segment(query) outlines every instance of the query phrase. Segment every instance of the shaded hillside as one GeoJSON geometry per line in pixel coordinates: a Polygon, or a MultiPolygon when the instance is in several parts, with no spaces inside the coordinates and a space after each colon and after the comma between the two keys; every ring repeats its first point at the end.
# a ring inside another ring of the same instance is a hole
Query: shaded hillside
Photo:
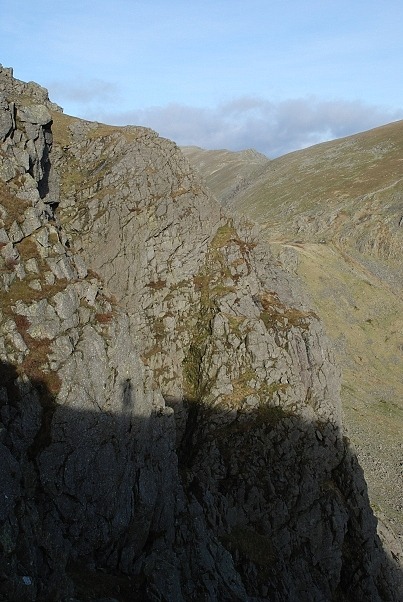
{"type": "MultiPolygon", "coordinates": [[[[262,224],[264,235],[283,264],[303,280],[328,333],[332,337],[343,373],[342,399],[350,434],[358,448],[369,482],[372,501],[380,515],[386,514],[402,534],[401,477],[401,434],[403,426],[403,303],[401,294],[403,285],[403,263],[401,259],[403,244],[403,122],[400,121],[365,133],[326,143],[281,157],[269,162],[249,185],[231,197],[231,207],[262,224]]],[[[213,193],[226,199],[225,190],[215,186],[205,166],[214,171],[214,161],[209,165],[203,154],[203,161],[194,156],[195,164],[212,187],[213,193]]]]}
{"type": "Polygon", "coordinates": [[[45,89],[13,79],[12,70],[0,68],[0,302],[0,601],[55,602],[102,600],[166,602],[207,601],[252,602],[399,601],[399,575],[392,542],[382,546],[361,469],[343,430],[339,392],[340,380],[332,349],[315,312],[307,305],[294,278],[284,272],[249,223],[228,216],[202,184],[176,145],[146,128],[116,128],[68,117],[48,101],[45,89]]]}

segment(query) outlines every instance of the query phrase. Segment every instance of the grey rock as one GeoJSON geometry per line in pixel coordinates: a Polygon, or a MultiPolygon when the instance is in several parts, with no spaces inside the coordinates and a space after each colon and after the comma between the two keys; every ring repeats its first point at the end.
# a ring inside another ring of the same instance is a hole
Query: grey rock
{"type": "Polygon", "coordinates": [[[54,275],[57,279],[62,279],[73,280],[77,275],[73,265],[68,257],[62,255],[58,257],[50,257],[47,259],[47,263],[50,269],[54,275]]]}
{"type": "Polygon", "coordinates": [[[12,161],[7,157],[5,157],[0,164],[0,177],[3,181],[8,182],[17,175],[18,171],[17,170],[14,162],[12,161]]]}
{"type": "Polygon", "coordinates": [[[52,300],[55,305],[56,312],[61,319],[67,319],[71,317],[78,309],[79,305],[79,299],[76,290],[72,287],[68,287],[63,291],[58,293],[54,296],[52,300]]]}
{"type": "Polygon", "coordinates": [[[19,351],[23,351],[24,353],[28,349],[21,335],[17,332],[14,332],[9,335],[10,343],[19,351]]]}
{"type": "Polygon", "coordinates": [[[17,304],[18,312],[21,315],[26,316],[30,324],[27,332],[34,338],[45,339],[54,339],[60,331],[60,321],[53,307],[48,303],[46,299],[41,300],[26,307],[21,303],[17,304]]]}
{"type": "Polygon", "coordinates": [[[28,259],[25,263],[25,269],[28,271],[26,272],[37,273],[35,274],[39,273],[39,269],[37,261],[35,258],[30,258],[32,259],[28,259]]]}
{"type": "Polygon", "coordinates": [[[19,259],[19,253],[17,249],[12,243],[13,242],[7,242],[1,249],[0,253],[6,262],[13,263],[18,261],[19,259]]]}
{"type": "Polygon", "coordinates": [[[51,121],[51,115],[48,109],[44,105],[38,104],[40,105],[34,105],[19,107],[18,112],[18,116],[21,121],[26,122],[30,124],[37,124],[41,126],[48,125],[51,121]]]}
{"type": "Polygon", "coordinates": [[[0,244],[2,245],[7,244],[10,242],[6,231],[4,228],[0,228],[0,244]]]}
{"type": "Polygon", "coordinates": [[[74,265],[77,271],[78,277],[81,279],[86,277],[88,272],[87,267],[84,261],[81,256],[77,254],[73,256],[74,265]]]}
{"type": "Polygon", "coordinates": [[[0,95],[0,141],[4,140],[10,132],[13,125],[12,115],[8,108],[8,104],[0,95]]]}
{"type": "Polygon", "coordinates": [[[42,224],[42,220],[40,219],[41,213],[37,208],[33,207],[29,207],[24,213],[24,220],[21,225],[21,229],[25,237],[28,236],[40,228],[42,224]]]}
{"type": "Polygon", "coordinates": [[[14,221],[11,226],[8,232],[8,235],[10,239],[13,243],[16,243],[20,241],[24,238],[24,234],[21,229],[20,225],[15,221],[14,221]]]}
{"type": "Polygon", "coordinates": [[[14,147],[13,149],[13,153],[16,163],[20,165],[26,171],[28,171],[30,166],[30,158],[29,153],[25,150],[18,147],[14,147]]]}
{"type": "Polygon", "coordinates": [[[28,285],[31,289],[38,291],[40,291],[42,290],[42,286],[40,280],[36,279],[35,280],[31,280],[28,285]]]}
{"type": "Polygon", "coordinates": [[[38,244],[45,249],[49,247],[49,236],[50,232],[48,228],[44,228],[37,232],[35,238],[38,244]]]}
{"type": "Polygon", "coordinates": [[[39,191],[35,188],[28,187],[27,189],[25,186],[18,191],[18,198],[29,202],[34,205],[38,204],[40,200],[40,196],[39,191]]]}

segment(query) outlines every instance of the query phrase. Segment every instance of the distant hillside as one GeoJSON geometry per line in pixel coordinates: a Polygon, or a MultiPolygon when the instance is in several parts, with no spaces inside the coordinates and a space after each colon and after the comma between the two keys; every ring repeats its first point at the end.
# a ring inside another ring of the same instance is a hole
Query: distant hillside
{"type": "Polygon", "coordinates": [[[269,160],[266,156],[254,150],[250,149],[238,152],[233,152],[226,150],[221,150],[207,151],[199,147],[191,146],[187,147],[182,147],[182,151],[192,164],[196,165],[203,178],[204,178],[208,187],[213,190],[223,204],[230,204],[237,195],[253,183],[268,164],[269,160]]]}
{"type": "Polygon", "coordinates": [[[403,120],[373,130],[292,153],[262,164],[259,170],[254,163],[242,166],[243,173],[248,175],[237,190],[225,184],[239,154],[221,151],[219,156],[226,158],[227,166],[221,161],[217,170],[215,151],[205,151],[188,155],[220,201],[261,224],[266,238],[285,267],[294,272],[303,280],[334,344],[343,372],[343,406],[352,439],[357,447],[368,479],[373,504],[380,516],[386,514],[402,533],[401,500],[401,434],[403,430],[403,264],[401,255],[403,246],[403,120]]]}
{"type": "Polygon", "coordinates": [[[223,151],[183,150],[195,165],[218,198],[238,211],[246,214],[271,231],[266,234],[271,241],[275,238],[282,241],[299,240],[315,242],[326,240],[341,240],[370,255],[392,261],[397,269],[401,268],[400,255],[403,218],[402,176],[403,172],[403,120],[360,134],[318,145],[271,160],[256,161],[254,155],[248,161],[248,153],[234,153],[223,151]],[[234,186],[233,180],[235,171],[242,185],[234,186]]]}

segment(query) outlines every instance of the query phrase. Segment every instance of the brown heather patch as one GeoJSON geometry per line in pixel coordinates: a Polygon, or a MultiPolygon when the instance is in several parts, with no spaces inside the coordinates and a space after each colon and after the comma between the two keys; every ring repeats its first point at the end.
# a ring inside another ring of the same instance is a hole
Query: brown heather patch
{"type": "Polygon", "coordinates": [[[242,376],[240,378],[232,382],[233,389],[232,393],[223,396],[222,400],[223,404],[232,407],[236,407],[249,396],[256,392],[256,390],[248,384],[242,376]]]}
{"type": "Polygon", "coordinates": [[[119,305],[118,304],[118,301],[115,295],[111,294],[108,294],[104,292],[103,294],[103,298],[112,305],[115,306],[119,305]]]}
{"type": "Polygon", "coordinates": [[[20,254],[24,259],[28,259],[32,258],[41,259],[38,249],[37,245],[32,237],[28,236],[18,243],[17,242],[16,246],[20,254]]]}
{"type": "Polygon", "coordinates": [[[100,275],[95,271],[90,268],[90,269],[87,270],[87,276],[90,278],[94,278],[98,280],[102,280],[100,275]]]}
{"type": "Polygon", "coordinates": [[[154,356],[158,354],[162,353],[162,349],[161,345],[155,343],[152,347],[147,350],[142,354],[141,355],[141,359],[145,362],[143,363],[148,364],[149,359],[154,356]]]}
{"type": "Polygon", "coordinates": [[[30,323],[26,316],[19,314],[14,314],[13,317],[18,331],[28,348],[28,353],[21,364],[17,367],[17,372],[21,374],[26,374],[32,382],[40,382],[44,384],[51,395],[55,395],[59,392],[61,384],[60,378],[56,372],[49,371],[48,364],[48,360],[51,349],[52,340],[47,338],[39,339],[33,338],[28,332],[30,323]]]}
{"type": "Polygon", "coordinates": [[[49,339],[34,339],[26,332],[23,338],[29,349],[29,353],[21,364],[22,371],[26,373],[31,380],[42,380],[43,369],[44,365],[48,363],[48,356],[51,350],[50,347],[52,341],[49,339]]]}
{"type": "Polygon", "coordinates": [[[50,371],[48,364],[48,357],[51,351],[52,340],[46,338],[42,339],[33,338],[28,332],[30,323],[27,317],[14,312],[13,305],[18,299],[28,304],[43,298],[49,298],[67,286],[67,279],[57,281],[54,285],[45,285],[41,291],[34,290],[27,286],[27,280],[13,282],[8,292],[0,291],[0,307],[5,315],[14,320],[17,330],[23,339],[28,349],[28,352],[22,363],[18,366],[17,371],[20,374],[26,374],[32,382],[43,383],[51,396],[56,395],[60,389],[61,383],[60,378],[56,372],[50,371]]]}
{"type": "Polygon", "coordinates": [[[132,142],[141,136],[140,128],[133,127],[129,128],[126,126],[116,126],[100,123],[95,122],[88,133],[86,137],[90,140],[94,140],[107,137],[119,135],[124,137],[127,142],[132,142]]]}
{"type": "Polygon", "coordinates": [[[257,243],[253,242],[248,242],[238,239],[234,240],[238,245],[240,248],[243,255],[244,255],[254,249],[257,245],[257,243]]]}
{"type": "Polygon", "coordinates": [[[223,226],[217,229],[216,233],[211,243],[212,249],[216,250],[221,248],[225,246],[232,240],[237,238],[236,230],[231,223],[228,223],[223,226]]]}
{"type": "Polygon", "coordinates": [[[205,289],[205,287],[207,287],[209,283],[211,278],[210,274],[206,273],[199,273],[193,277],[193,281],[195,288],[197,291],[201,291],[205,289]]]}
{"type": "Polygon", "coordinates": [[[29,352],[17,370],[18,371],[27,375],[31,381],[40,382],[44,384],[51,395],[56,395],[60,390],[61,384],[61,380],[58,374],[53,371],[49,371],[48,365],[48,356],[51,350],[50,347],[51,341],[47,339],[40,340],[36,340],[34,347],[29,352]]]}
{"type": "MultiPolygon", "coordinates": [[[[29,278],[25,278],[24,280],[15,280],[11,285],[8,292],[0,291],[0,305],[5,313],[13,313],[11,307],[12,304],[19,300],[28,304],[32,302],[37,301],[54,296],[57,293],[65,289],[69,281],[65,278],[57,280],[54,284],[42,285],[42,290],[34,290],[27,285],[29,278]]],[[[33,275],[31,279],[36,279],[38,275],[33,275]]]]}
{"type": "Polygon", "coordinates": [[[317,318],[317,315],[313,311],[305,312],[301,311],[295,308],[289,307],[285,305],[279,300],[278,295],[274,292],[270,292],[266,291],[258,297],[263,309],[260,316],[262,320],[268,329],[279,328],[282,330],[287,330],[291,327],[296,327],[304,330],[308,329],[311,318],[317,318]]]}
{"type": "Polygon", "coordinates": [[[30,327],[30,323],[26,316],[24,316],[20,314],[14,314],[14,321],[16,325],[18,331],[21,335],[23,338],[25,343],[27,344],[26,337],[29,336],[27,332],[28,328],[30,327]]]}
{"type": "Polygon", "coordinates": [[[236,244],[240,249],[241,253],[243,256],[249,253],[252,249],[256,247],[256,243],[252,242],[247,242],[239,238],[238,234],[231,221],[218,229],[212,241],[211,246],[213,250],[217,250],[226,246],[231,243],[236,244]]]}
{"type": "Polygon", "coordinates": [[[19,263],[19,259],[9,258],[8,258],[4,260],[4,262],[5,268],[9,271],[13,271],[15,268],[19,263]]]}
{"type": "Polygon", "coordinates": [[[6,211],[5,226],[10,227],[15,220],[18,223],[22,223],[23,219],[23,214],[25,210],[29,207],[29,202],[17,198],[7,185],[2,181],[0,181],[0,205],[2,205],[6,211]]]}
{"type": "Polygon", "coordinates": [[[172,193],[170,195],[172,199],[176,199],[178,197],[183,195],[187,193],[188,191],[186,188],[180,187],[176,190],[170,192],[172,193]]]}
{"type": "Polygon", "coordinates": [[[71,141],[71,133],[69,129],[69,125],[73,123],[77,120],[75,118],[60,112],[52,112],[52,117],[53,121],[52,126],[52,130],[53,136],[55,141],[62,146],[68,146],[71,141]]]}
{"type": "Polygon", "coordinates": [[[160,290],[165,288],[166,286],[166,280],[159,279],[156,281],[150,281],[147,285],[147,287],[153,290],[160,290]]]}
{"type": "Polygon", "coordinates": [[[111,312],[106,312],[102,313],[96,313],[95,316],[95,320],[100,324],[107,324],[111,322],[114,316],[115,315],[111,312]]]}

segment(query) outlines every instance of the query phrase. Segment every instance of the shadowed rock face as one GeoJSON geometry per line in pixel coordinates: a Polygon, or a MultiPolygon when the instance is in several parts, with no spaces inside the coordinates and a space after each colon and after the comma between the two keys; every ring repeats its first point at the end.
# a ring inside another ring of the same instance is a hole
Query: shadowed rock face
{"type": "Polygon", "coordinates": [[[176,146],[144,128],[114,128],[75,120],[53,111],[45,94],[12,78],[10,71],[0,69],[1,112],[1,173],[0,454],[0,601],[117,599],[172,600],[398,600],[395,566],[379,543],[362,473],[342,431],[338,393],[339,374],[316,315],[305,304],[294,282],[286,277],[250,227],[226,217],[202,187],[176,146]]]}

